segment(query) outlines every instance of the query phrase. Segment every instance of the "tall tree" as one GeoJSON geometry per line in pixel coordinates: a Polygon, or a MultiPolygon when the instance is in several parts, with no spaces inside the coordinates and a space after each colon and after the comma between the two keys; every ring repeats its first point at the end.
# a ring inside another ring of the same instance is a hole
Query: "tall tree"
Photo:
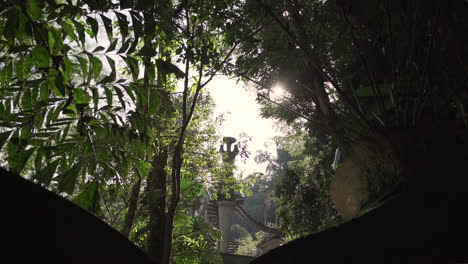
{"type": "Polygon", "coordinates": [[[222,43],[225,34],[221,28],[223,20],[231,14],[228,4],[215,1],[185,1],[178,3],[167,1],[150,2],[136,1],[56,1],[20,0],[3,2],[0,16],[1,84],[0,109],[2,131],[0,147],[4,148],[9,166],[13,171],[29,175],[47,187],[74,198],[75,202],[98,213],[99,197],[105,202],[118,193],[129,193],[128,198],[119,203],[106,204],[102,215],[121,228],[125,236],[131,232],[142,181],[148,178],[149,197],[153,197],[152,192],[159,191],[168,197],[157,198],[156,215],[160,230],[153,229],[153,233],[163,238],[163,244],[149,252],[154,260],[168,263],[171,257],[174,220],[179,206],[187,137],[190,133],[190,125],[198,110],[197,105],[203,89],[224,66],[233,53],[233,48],[222,43]],[[118,220],[122,212],[127,212],[125,221],[118,220]],[[207,19],[213,14],[217,15],[215,20],[207,19]]]}
{"type": "MultiPolygon", "coordinates": [[[[404,178],[400,185],[394,186],[396,193],[413,193],[415,198],[418,193],[425,197],[441,192],[441,186],[463,186],[468,178],[464,169],[460,168],[461,173],[442,176],[434,171],[450,170],[448,157],[441,157],[432,172],[421,166],[421,160],[431,160],[441,152],[451,152],[453,160],[466,158],[466,137],[467,123],[465,111],[467,105],[465,64],[467,51],[464,44],[468,41],[463,33],[468,27],[468,22],[463,14],[468,8],[466,1],[360,1],[349,3],[345,1],[283,1],[253,0],[240,3],[246,21],[258,21],[266,25],[247,41],[241,43],[238,57],[231,70],[242,78],[255,84],[258,90],[258,99],[264,106],[264,115],[287,121],[296,129],[306,128],[311,140],[332,147],[323,158],[331,161],[334,147],[339,147],[346,161],[356,160],[357,149],[366,149],[368,158],[373,155],[376,165],[368,170],[377,178],[362,176],[371,182],[380,177],[376,168],[397,165],[398,174],[404,178]],[[271,97],[271,89],[280,83],[286,90],[281,99],[271,97]],[[425,177],[420,177],[422,170],[427,172],[425,177]],[[390,152],[389,157],[382,158],[390,152]]],[[[370,193],[368,203],[375,202],[381,194],[388,193],[383,186],[393,176],[380,178],[379,186],[370,186],[380,194],[370,193]]],[[[451,204],[455,198],[453,193],[447,193],[447,204],[451,204]]],[[[235,21],[239,28],[248,27],[247,22],[235,21]]],[[[242,28],[233,33],[238,39],[242,34],[242,28]]],[[[365,171],[366,164],[358,169],[365,171]]],[[[464,190],[457,189],[460,195],[464,190]]]]}

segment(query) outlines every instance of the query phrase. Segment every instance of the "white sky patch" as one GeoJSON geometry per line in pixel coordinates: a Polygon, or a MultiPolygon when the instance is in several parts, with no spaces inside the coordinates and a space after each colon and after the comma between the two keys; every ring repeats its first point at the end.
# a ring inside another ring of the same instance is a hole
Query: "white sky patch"
{"type": "Polygon", "coordinates": [[[254,172],[265,172],[266,164],[256,164],[254,158],[259,150],[267,151],[276,156],[276,150],[275,146],[270,139],[275,136],[282,135],[280,131],[275,128],[275,124],[273,120],[260,117],[260,107],[256,101],[256,94],[252,88],[245,87],[243,83],[236,84],[236,80],[225,77],[218,77],[213,79],[207,87],[207,90],[213,98],[216,104],[214,115],[224,114],[224,121],[220,128],[220,132],[222,136],[231,136],[239,139],[239,134],[243,132],[253,139],[249,142],[248,149],[251,154],[245,163],[237,159],[236,164],[244,176],[254,172]]]}

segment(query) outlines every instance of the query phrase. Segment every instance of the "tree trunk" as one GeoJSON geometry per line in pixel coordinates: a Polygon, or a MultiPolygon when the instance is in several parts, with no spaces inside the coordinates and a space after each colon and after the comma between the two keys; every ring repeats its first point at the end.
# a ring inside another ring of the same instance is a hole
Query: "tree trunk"
{"type": "Polygon", "coordinates": [[[129,204],[128,211],[125,218],[125,222],[121,234],[127,238],[129,238],[130,233],[133,226],[133,223],[135,218],[137,206],[139,198],[141,183],[141,178],[139,178],[137,182],[133,185],[130,198],[129,204]]]}
{"type": "Polygon", "coordinates": [[[165,222],[166,212],[166,198],[167,194],[166,187],[166,173],[165,168],[167,164],[168,157],[167,148],[159,153],[155,154],[151,163],[153,165],[149,175],[147,185],[147,191],[150,209],[149,231],[148,246],[148,253],[151,259],[156,263],[161,263],[163,255],[165,231],[166,220],[165,222]]]}

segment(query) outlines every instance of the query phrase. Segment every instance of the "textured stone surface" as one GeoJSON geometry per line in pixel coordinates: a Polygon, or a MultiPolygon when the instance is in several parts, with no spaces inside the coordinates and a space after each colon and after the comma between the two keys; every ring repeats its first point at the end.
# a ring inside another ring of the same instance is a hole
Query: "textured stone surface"
{"type": "Polygon", "coordinates": [[[340,214],[346,221],[358,215],[362,208],[371,204],[386,194],[390,192],[397,186],[401,179],[401,168],[402,166],[395,147],[391,145],[386,138],[375,133],[369,133],[353,144],[348,153],[345,154],[344,159],[337,169],[330,186],[330,196],[340,214]]]}

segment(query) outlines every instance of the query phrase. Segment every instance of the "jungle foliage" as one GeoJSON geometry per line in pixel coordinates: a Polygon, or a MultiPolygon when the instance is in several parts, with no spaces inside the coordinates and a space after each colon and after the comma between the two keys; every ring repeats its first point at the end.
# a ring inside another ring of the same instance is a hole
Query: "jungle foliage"
{"type": "MultiPolygon", "coordinates": [[[[285,230],[291,233],[312,233],[334,218],[334,211],[327,194],[333,173],[331,165],[337,147],[344,158],[353,143],[371,133],[375,133],[387,139],[404,162],[402,171],[417,193],[436,181],[456,182],[467,175],[448,175],[442,180],[435,180],[428,176],[418,174],[415,166],[420,158],[430,156],[450,145],[456,145],[460,163],[467,148],[467,66],[468,54],[466,33],[468,29],[468,21],[465,15],[468,10],[467,1],[393,1],[381,0],[343,1],[339,0],[317,1],[284,1],[254,0],[243,3],[243,21],[233,21],[239,27],[252,22],[260,25],[258,32],[239,45],[237,60],[229,70],[244,80],[256,84],[258,103],[263,105],[263,116],[277,119],[290,128],[290,134],[279,140],[281,149],[287,150],[295,158],[283,172],[282,180],[278,180],[275,191],[279,203],[278,214],[285,230]],[[276,86],[281,86],[285,91],[279,98],[274,92],[276,86]]],[[[442,191],[435,183],[431,188],[442,191]]]]}
{"type": "Polygon", "coordinates": [[[0,145],[3,160],[10,169],[66,197],[105,220],[147,251],[154,261],[168,263],[171,258],[177,261],[185,261],[188,253],[195,264],[202,260],[211,263],[219,262],[220,258],[215,246],[219,234],[193,211],[209,184],[222,173],[217,147],[216,122],[212,116],[213,102],[202,90],[230,59],[234,49],[222,41],[227,35],[220,27],[222,21],[233,15],[227,3],[216,1],[101,1],[9,0],[0,2],[0,145]],[[215,13],[218,20],[209,19],[215,13]]]}
{"type": "Polygon", "coordinates": [[[466,149],[468,89],[467,84],[468,38],[468,4],[464,0],[448,1],[362,0],[358,1],[262,0],[173,0],[152,1],[130,0],[0,0],[0,146],[2,165],[68,198],[106,221],[148,252],[153,260],[168,264],[170,260],[215,263],[221,261],[214,242],[220,235],[197,216],[196,208],[206,186],[222,177],[223,171],[217,151],[218,139],[215,135],[215,121],[211,114],[213,103],[203,89],[218,73],[235,76],[254,85],[265,117],[276,118],[289,126],[291,132],[287,137],[277,140],[281,150],[287,152],[291,159],[274,161],[282,164],[275,186],[279,219],[283,229],[291,234],[313,232],[335,215],[326,194],[332,173],[330,166],[337,147],[344,153],[359,138],[371,131],[381,134],[396,145],[405,145],[402,157],[412,157],[425,150],[426,143],[456,138],[452,145],[466,149]],[[280,84],[287,92],[279,99],[273,99],[271,89],[280,84]],[[402,143],[394,138],[394,131],[406,133],[410,139],[402,143]]]}

